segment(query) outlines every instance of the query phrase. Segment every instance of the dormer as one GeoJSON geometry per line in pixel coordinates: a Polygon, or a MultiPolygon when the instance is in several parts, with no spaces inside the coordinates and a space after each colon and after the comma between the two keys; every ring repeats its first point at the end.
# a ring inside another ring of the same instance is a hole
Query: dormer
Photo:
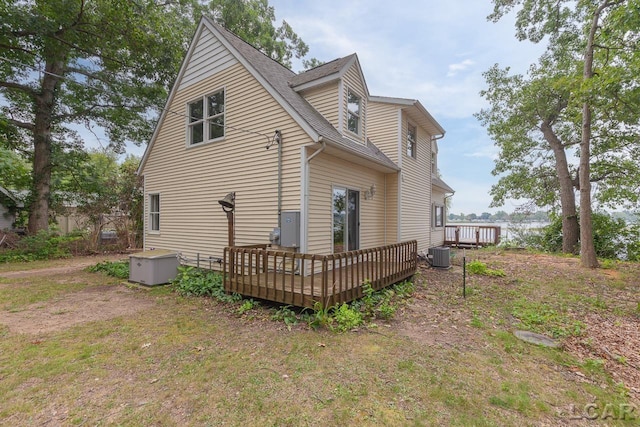
{"type": "Polygon", "coordinates": [[[366,144],[366,122],[367,102],[369,94],[356,53],[345,57],[340,58],[297,75],[290,80],[291,87],[305,98],[322,116],[326,118],[343,137],[348,138],[361,144],[366,144]]]}

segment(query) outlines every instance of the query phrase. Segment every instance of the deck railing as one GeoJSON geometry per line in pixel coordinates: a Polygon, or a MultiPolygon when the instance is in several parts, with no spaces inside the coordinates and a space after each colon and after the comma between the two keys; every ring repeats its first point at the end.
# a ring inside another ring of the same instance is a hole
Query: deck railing
{"type": "Polygon", "coordinates": [[[417,241],[410,241],[391,245],[327,255],[318,255],[272,250],[265,245],[248,247],[226,247],[224,253],[225,290],[247,296],[303,307],[313,307],[316,302],[326,307],[353,300],[362,296],[362,286],[366,281],[376,290],[411,277],[415,273],[417,266],[417,241]]]}
{"type": "Polygon", "coordinates": [[[445,225],[445,240],[443,244],[453,246],[471,246],[478,247],[492,245],[496,245],[500,242],[501,228],[500,226],[490,226],[456,225],[445,225]]]}

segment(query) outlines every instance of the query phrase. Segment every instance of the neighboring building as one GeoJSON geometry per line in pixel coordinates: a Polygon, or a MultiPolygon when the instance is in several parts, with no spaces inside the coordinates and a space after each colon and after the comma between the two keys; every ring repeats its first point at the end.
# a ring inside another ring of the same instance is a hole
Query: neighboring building
{"type": "Polygon", "coordinates": [[[16,215],[18,210],[23,207],[22,202],[8,190],[0,186],[0,230],[13,230],[15,225],[16,215]]]}
{"type": "Polygon", "coordinates": [[[356,54],[338,59],[298,75],[269,58],[205,16],[200,23],[159,122],[138,170],[144,176],[145,212],[144,247],[175,250],[192,259],[197,255],[221,257],[227,242],[227,220],[218,203],[228,192],[235,192],[235,244],[242,245],[269,243],[271,231],[280,225],[283,234],[294,228],[299,234],[299,240],[286,244],[299,252],[321,254],[379,246],[416,238],[420,251],[441,244],[444,238],[444,194],[453,192],[436,174],[437,140],[444,135],[444,130],[417,100],[371,97],[356,54]]]}

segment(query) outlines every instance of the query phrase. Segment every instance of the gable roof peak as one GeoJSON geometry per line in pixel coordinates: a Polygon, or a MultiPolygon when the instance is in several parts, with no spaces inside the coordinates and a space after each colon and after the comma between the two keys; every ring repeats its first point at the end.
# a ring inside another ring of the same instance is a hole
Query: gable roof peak
{"type": "Polygon", "coordinates": [[[324,84],[339,79],[344,75],[354,62],[358,61],[356,52],[344,57],[338,58],[326,63],[300,73],[291,78],[289,85],[297,91],[306,89],[324,84]]]}

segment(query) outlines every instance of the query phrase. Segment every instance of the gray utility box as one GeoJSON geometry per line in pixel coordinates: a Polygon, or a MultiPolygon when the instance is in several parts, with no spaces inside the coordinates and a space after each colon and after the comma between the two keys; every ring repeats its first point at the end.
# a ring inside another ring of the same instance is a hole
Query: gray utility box
{"type": "Polygon", "coordinates": [[[429,254],[432,258],[432,266],[438,268],[449,268],[451,264],[450,263],[450,247],[435,247],[433,248],[429,248],[429,254]]]}
{"type": "Polygon", "coordinates": [[[300,248],[300,211],[283,211],[281,218],[282,226],[281,224],[280,239],[280,246],[294,248],[300,248]]]}
{"type": "Polygon", "coordinates": [[[172,281],[177,275],[179,263],[177,253],[166,250],[150,250],[139,253],[130,255],[130,268],[129,281],[151,286],[168,283],[172,281]]]}

